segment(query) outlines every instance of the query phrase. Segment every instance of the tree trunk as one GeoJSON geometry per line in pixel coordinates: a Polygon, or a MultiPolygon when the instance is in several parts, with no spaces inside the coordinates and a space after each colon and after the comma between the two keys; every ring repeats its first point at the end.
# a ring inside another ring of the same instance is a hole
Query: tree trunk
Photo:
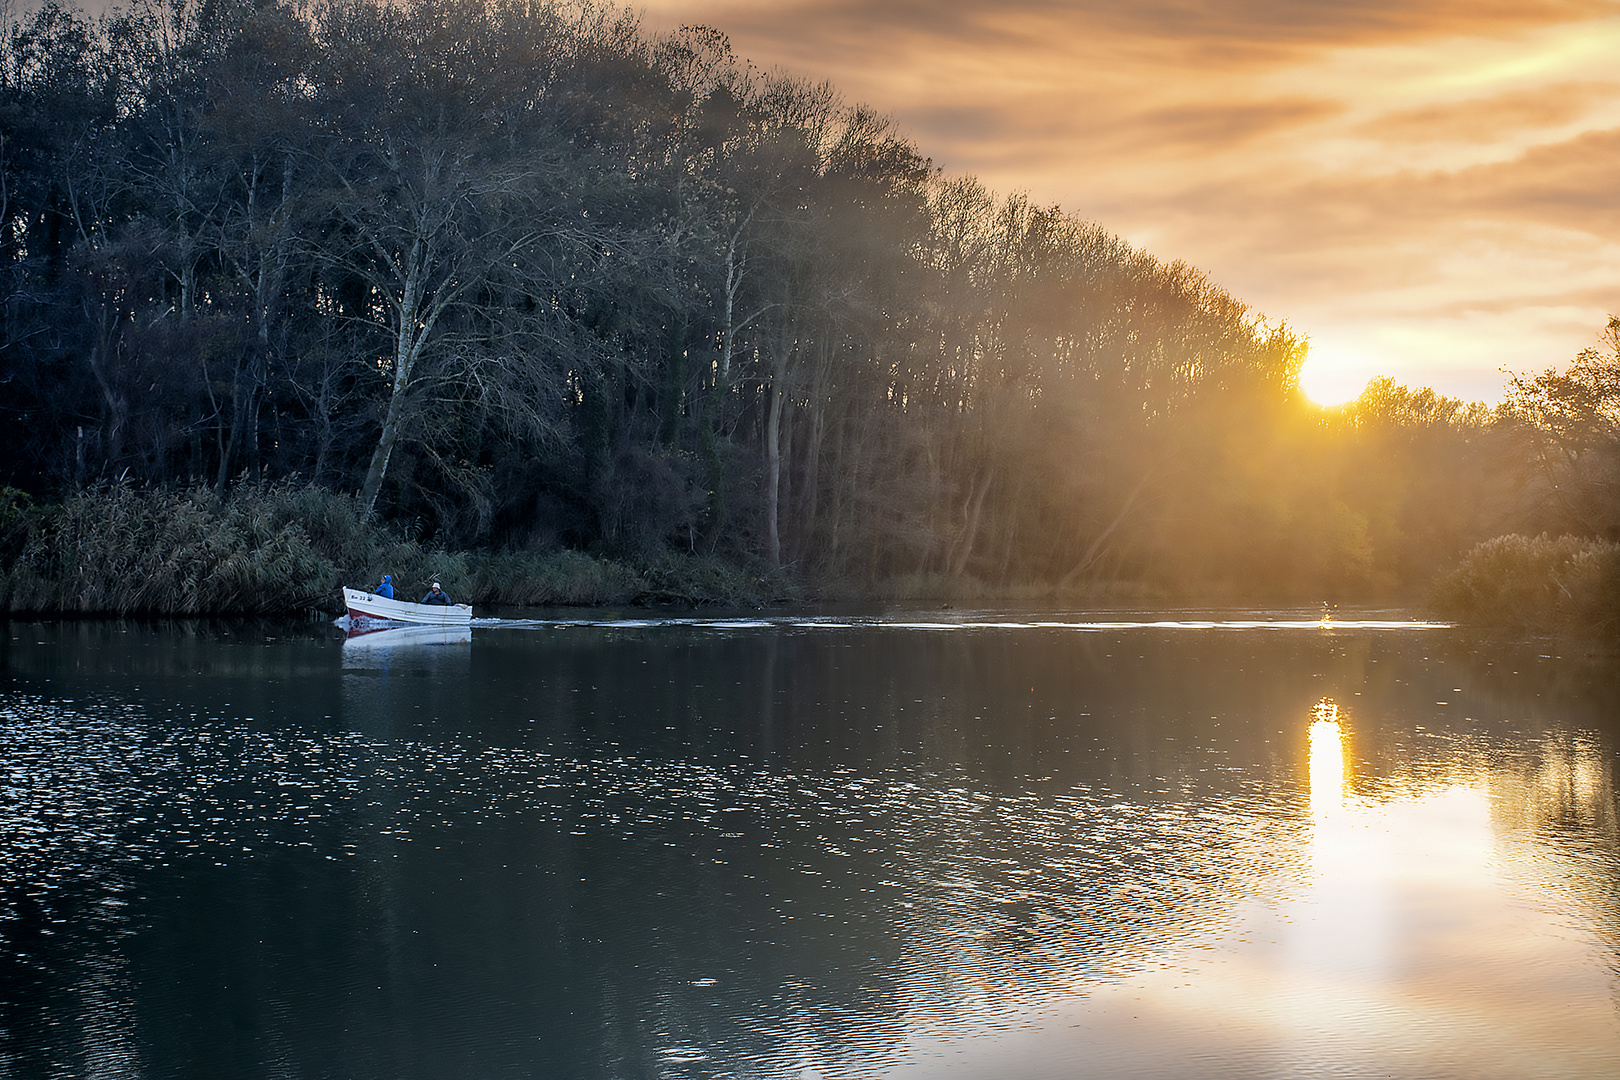
{"type": "Polygon", "coordinates": [[[362,514],[367,517],[371,516],[387,472],[392,453],[398,440],[404,419],[410,368],[415,357],[402,357],[397,360],[388,407],[379,437],[360,493],[362,514]]]}
{"type": "Polygon", "coordinates": [[[779,351],[773,357],[766,426],[766,456],[767,460],[766,497],[768,557],[772,565],[778,567],[782,566],[779,516],[781,481],[781,442],[782,416],[785,406],[785,394],[782,386],[786,373],[786,361],[779,351]]]}
{"type": "Polygon", "coordinates": [[[413,367],[434,321],[431,316],[425,317],[421,310],[422,292],[422,244],[419,238],[412,246],[406,279],[400,295],[394,369],[387,412],[360,494],[362,513],[369,518],[372,514],[404,422],[413,367]]]}
{"type": "Polygon", "coordinates": [[[974,547],[983,506],[994,479],[994,470],[987,467],[985,473],[974,494],[964,508],[965,524],[956,544],[948,569],[949,577],[956,578],[962,575],[974,547]]]}
{"type": "Polygon", "coordinates": [[[1095,537],[1082,557],[1059,581],[1057,588],[1068,587],[1093,565],[1106,550],[1104,546],[1107,540],[1125,520],[1156,470],[1150,470],[1138,482],[1129,493],[1118,512],[1106,527],[1095,537]]]}

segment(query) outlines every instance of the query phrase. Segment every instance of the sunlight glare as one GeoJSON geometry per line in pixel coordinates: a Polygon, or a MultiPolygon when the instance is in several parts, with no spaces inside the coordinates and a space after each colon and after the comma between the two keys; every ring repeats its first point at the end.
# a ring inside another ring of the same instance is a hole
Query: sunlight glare
{"type": "Polygon", "coordinates": [[[1299,374],[1299,385],[1302,392],[1314,403],[1325,408],[1335,407],[1355,400],[1373,376],[1371,363],[1351,350],[1313,342],[1299,374]]]}

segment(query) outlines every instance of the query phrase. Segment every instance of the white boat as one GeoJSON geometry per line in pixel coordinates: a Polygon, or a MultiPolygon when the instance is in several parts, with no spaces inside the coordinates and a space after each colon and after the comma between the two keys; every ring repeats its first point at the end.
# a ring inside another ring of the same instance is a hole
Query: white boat
{"type": "Polygon", "coordinates": [[[466,604],[438,605],[423,604],[382,597],[372,593],[344,587],[342,591],[350,618],[399,622],[440,626],[467,626],[472,618],[472,607],[466,604]]]}

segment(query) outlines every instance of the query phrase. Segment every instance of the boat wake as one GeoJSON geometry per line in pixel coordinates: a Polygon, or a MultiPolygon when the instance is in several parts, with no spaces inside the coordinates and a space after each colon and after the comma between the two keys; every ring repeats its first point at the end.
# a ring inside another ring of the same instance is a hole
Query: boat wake
{"type": "Polygon", "coordinates": [[[828,630],[876,628],[917,631],[1049,630],[1088,633],[1131,630],[1206,631],[1337,631],[1365,630],[1420,631],[1451,629],[1451,623],[1399,618],[1338,618],[1266,617],[1209,619],[1117,618],[1099,619],[1080,616],[1033,619],[977,614],[948,618],[908,615],[856,617],[812,616],[766,616],[750,618],[661,617],[657,618],[474,618],[471,625],[477,628],[528,629],[561,629],[584,628],[626,630],[669,628],[690,628],[723,631],[755,631],[763,629],[828,630]]]}

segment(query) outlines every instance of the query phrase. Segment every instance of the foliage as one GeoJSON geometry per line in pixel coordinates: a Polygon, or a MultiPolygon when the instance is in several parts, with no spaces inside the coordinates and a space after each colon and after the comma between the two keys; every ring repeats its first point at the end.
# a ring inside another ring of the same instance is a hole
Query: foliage
{"type": "Polygon", "coordinates": [[[3,482],[43,495],[126,479],[165,487],[310,480],[328,490],[360,492],[360,510],[458,548],[570,547],[653,566],[681,552],[813,577],[876,578],[911,572],[1026,577],[1067,569],[1128,478],[1078,479],[1074,461],[1118,451],[1131,458],[1201,395],[1286,393],[1303,353],[1191,267],[1162,264],[1075,217],[943,177],[879,115],[840,104],[832,88],[754,72],[711,29],[647,38],[629,14],[593,3],[513,5],[491,0],[346,1],[318,6],[182,2],[163,10],[138,3],[96,20],[52,3],[11,27],[0,86],[6,201],[0,208],[0,268],[9,278],[1,349],[8,386],[3,482]],[[1015,478],[1030,470],[1077,497],[1067,503],[1015,478]]]}
{"type": "Polygon", "coordinates": [[[1534,513],[1557,529],[1620,541],[1620,317],[1611,316],[1600,336],[1601,348],[1584,348],[1565,371],[1548,370],[1533,378],[1515,378],[1507,405],[1509,414],[1518,420],[1532,467],[1526,490],[1534,513]]]}
{"type": "Polygon", "coordinates": [[[1612,638],[1620,637],[1620,544],[1568,536],[1526,536],[1511,534],[1485,541],[1472,549],[1457,568],[1438,581],[1433,601],[1438,612],[1460,621],[1540,631],[1569,630],[1612,638]]]}

